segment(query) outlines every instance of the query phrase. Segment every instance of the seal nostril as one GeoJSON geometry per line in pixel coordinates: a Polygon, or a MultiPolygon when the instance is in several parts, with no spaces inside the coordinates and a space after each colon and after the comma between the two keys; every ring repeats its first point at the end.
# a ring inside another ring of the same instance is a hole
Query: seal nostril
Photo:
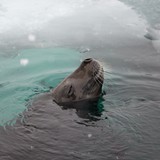
{"type": "Polygon", "coordinates": [[[88,58],[83,61],[86,63],[88,63],[92,61],[94,59],[90,58],[88,58]]]}

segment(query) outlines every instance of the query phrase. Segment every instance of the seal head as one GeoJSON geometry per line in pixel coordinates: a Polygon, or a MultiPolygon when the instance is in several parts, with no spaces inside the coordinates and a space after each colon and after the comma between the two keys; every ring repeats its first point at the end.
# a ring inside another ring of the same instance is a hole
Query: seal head
{"type": "Polygon", "coordinates": [[[73,73],[66,78],[55,88],[52,91],[53,100],[58,104],[62,105],[69,102],[77,102],[87,100],[92,101],[98,100],[99,96],[100,98],[103,83],[104,79],[103,67],[102,66],[98,61],[91,58],[86,58],[81,64],[73,73]]]}

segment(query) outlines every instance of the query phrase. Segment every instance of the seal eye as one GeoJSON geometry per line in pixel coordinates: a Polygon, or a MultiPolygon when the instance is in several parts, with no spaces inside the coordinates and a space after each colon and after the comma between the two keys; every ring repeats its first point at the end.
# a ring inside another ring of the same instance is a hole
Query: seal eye
{"type": "Polygon", "coordinates": [[[84,60],[84,63],[88,63],[92,61],[92,58],[88,58],[84,60]]]}
{"type": "Polygon", "coordinates": [[[74,92],[72,85],[71,85],[68,90],[68,96],[72,96],[74,92]]]}

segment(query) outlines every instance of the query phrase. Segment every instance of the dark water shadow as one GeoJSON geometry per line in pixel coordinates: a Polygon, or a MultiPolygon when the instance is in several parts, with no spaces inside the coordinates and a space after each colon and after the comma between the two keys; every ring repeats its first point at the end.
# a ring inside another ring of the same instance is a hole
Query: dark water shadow
{"type": "MultiPolygon", "coordinates": [[[[118,137],[116,139],[111,128],[107,125],[105,121],[99,120],[101,116],[103,108],[97,107],[94,103],[79,105],[75,108],[69,108],[61,107],[52,101],[51,94],[45,93],[38,96],[31,102],[29,107],[17,120],[16,124],[13,126],[7,126],[4,128],[0,128],[0,159],[11,160],[17,160],[22,159],[26,160],[35,159],[37,160],[60,159],[68,160],[73,159],[103,159],[106,157],[112,159],[112,158],[120,155],[119,151],[122,147],[121,142],[117,141],[117,139],[122,139],[118,137]],[[83,120],[94,121],[95,125],[90,125],[91,123],[84,122],[83,120]],[[82,125],[81,122],[85,124],[87,125],[82,125]],[[112,150],[112,146],[114,147],[112,150]],[[99,149],[97,153],[98,147],[99,149]]],[[[101,101],[97,103],[99,104],[101,101]]]]}
{"type": "Polygon", "coordinates": [[[72,103],[68,103],[61,105],[61,108],[64,110],[74,109],[76,114],[77,114],[78,117],[84,119],[86,123],[87,122],[97,121],[101,120],[101,116],[104,109],[103,102],[104,101],[103,96],[100,97],[93,100],[81,101],[72,103]]]}

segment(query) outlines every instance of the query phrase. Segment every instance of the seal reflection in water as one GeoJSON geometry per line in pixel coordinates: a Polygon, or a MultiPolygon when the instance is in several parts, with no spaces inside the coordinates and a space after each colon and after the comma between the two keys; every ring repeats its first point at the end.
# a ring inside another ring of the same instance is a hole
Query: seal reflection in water
{"type": "Polygon", "coordinates": [[[87,101],[97,101],[101,95],[102,87],[104,79],[103,67],[102,66],[98,61],[91,58],[87,58],[89,59],[85,59],[77,69],[70,75],[66,78],[55,88],[52,91],[53,100],[58,104],[60,105],[64,105],[69,103],[87,101]]]}

